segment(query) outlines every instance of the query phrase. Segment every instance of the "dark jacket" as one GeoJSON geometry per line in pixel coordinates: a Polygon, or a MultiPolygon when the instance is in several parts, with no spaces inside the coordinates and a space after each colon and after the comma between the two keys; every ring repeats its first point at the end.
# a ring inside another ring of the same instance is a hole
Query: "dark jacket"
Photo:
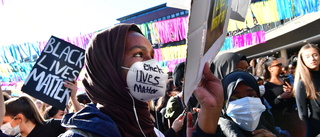
{"type": "Polygon", "coordinates": [[[11,137],[7,135],[3,133],[2,133],[1,129],[0,131],[0,137],[11,137]]]}
{"type": "Polygon", "coordinates": [[[89,104],[84,108],[79,111],[80,112],[67,114],[63,117],[61,125],[67,128],[72,128],[64,133],[64,134],[60,135],[60,137],[90,137],[88,136],[95,137],[107,137],[105,136],[112,137],[121,137],[121,135],[119,131],[117,126],[111,118],[100,111],[98,110],[94,104],[89,104]]]}
{"type": "MultiPolygon", "coordinates": [[[[303,82],[301,81],[299,81],[297,85],[296,92],[296,101],[300,119],[304,120],[306,121],[307,133],[306,137],[312,137],[316,136],[320,134],[320,99],[316,100],[317,99],[307,99],[305,86],[303,82]]],[[[316,90],[319,91],[320,87],[320,71],[312,71],[312,76],[316,90]]],[[[320,98],[319,95],[318,98],[320,98]]]]}

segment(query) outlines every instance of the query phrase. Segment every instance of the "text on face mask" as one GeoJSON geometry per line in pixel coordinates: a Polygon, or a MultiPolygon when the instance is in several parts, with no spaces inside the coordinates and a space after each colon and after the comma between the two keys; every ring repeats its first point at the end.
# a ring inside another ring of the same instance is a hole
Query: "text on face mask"
{"type": "Polygon", "coordinates": [[[157,65],[154,67],[149,64],[144,64],[144,69],[148,71],[159,72],[157,73],[163,74],[164,73],[161,68],[160,69],[158,65],[157,65]]]}

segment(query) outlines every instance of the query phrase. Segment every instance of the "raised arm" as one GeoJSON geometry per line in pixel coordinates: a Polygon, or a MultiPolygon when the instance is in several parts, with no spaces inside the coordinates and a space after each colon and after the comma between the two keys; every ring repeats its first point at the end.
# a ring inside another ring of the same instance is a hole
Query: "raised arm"
{"type": "Polygon", "coordinates": [[[201,109],[198,116],[198,125],[201,130],[205,133],[208,134],[215,134],[218,126],[218,121],[222,110],[224,99],[224,94],[221,81],[212,74],[209,67],[209,63],[206,63],[204,67],[203,74],[203,78],[194,92],[194,94],[200,104],[201,109]]]}
{"type": "Polygon", "coordinates": [[[77,99],[76,94],[78,90],[77,83],[77,81],[73,79],[73,82],[67,81],[66,80],[64,85],[65,87],[70,89],[71,91],[71,93],[70,100],[74,108],[74,109],[76,112],[82,109],[83,108],[80,104],[77,99]]]}

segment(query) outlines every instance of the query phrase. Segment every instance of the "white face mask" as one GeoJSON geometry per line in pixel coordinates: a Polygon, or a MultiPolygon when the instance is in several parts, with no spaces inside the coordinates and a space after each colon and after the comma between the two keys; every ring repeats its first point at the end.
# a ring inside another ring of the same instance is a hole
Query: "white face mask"
{"type": "Polygon", "coordinates": [[[264,112],[266,108],[265,107],[262,103],[260,98],[254,97],[245,97],[240,99],[229,102],[229,104],[227,110],[227,114],[237,125],[243,129],[248,131],[252,131],[256,129],[260,120],[260,115],[261,117],[262,112],[264,112]]]}
{"type": "Polygon", "coordinates": [[[13,120],[1,126],[1,129],[4,134],[12,136],[17,135],[19,132],[20,134],[20,125],[15,126],[17,127],[12,127],[10,123],[16,118],[13,118],[13,120]]]}
{"type": "Polygon", "coordinates": [[[147,61],[141,62],[135,62],[130,68],[122,67],[124,69],[129,69],[127,76],[127,84],[130,92],[132,96],[138,100],[143,101],[147,101],[161,97],[165,95],[166,85],[168,79],[168,75],[162,71],[162,70],[159,66],[156,60],[152,59],[147,61]]]}

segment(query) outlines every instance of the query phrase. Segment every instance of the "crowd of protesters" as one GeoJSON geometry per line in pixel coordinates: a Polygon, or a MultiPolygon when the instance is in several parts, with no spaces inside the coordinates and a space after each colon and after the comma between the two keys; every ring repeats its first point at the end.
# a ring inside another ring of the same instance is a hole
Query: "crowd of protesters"
{"type": "MultiPolygon", "coordinates": [[[[145,70],[144,65],[158,67],[157,63],[153,58],[153,49],[151,43],[142,34],[139,28],[133,24],[120,24],[100,32],[94,36],[87,49],[85,59],[86,75],[82,81],[87,93],[77,95],[77,80],[65,81],[64,87],[71,89],[70,102],[64,111],[27,95],[18,97],[5,96],[1,90],[0,105],[1,137],[15,136],[20,137],[83,137],[100,136],[143,137],[164,136],[168,137],[215,136],[240,137],[260,136],[271,137],[314,137],[320,134],[320,102],[319,96],[320,68],[319,48],[314,44],[307,44],[303,46],[298,54],[291,57],[284,63],[272,56],[256,58],[248,60],[245,55],[230,52],[219,55],[210,63],[206,63],[203,69],[203,77],[190,98],[189,103],[185,105],[183,99],[184,75],[186,62],[182,62],[176,65],[171,76],[160,71],[156,72],[155,79],[159,85],[155,94],[145,93],[137,93],[134,86],[136,81],[131,80],[140,73],[147,74],[151,70],[145,70]]],[[[144,83],[146,87],[151,83],[144,83]]]]}

